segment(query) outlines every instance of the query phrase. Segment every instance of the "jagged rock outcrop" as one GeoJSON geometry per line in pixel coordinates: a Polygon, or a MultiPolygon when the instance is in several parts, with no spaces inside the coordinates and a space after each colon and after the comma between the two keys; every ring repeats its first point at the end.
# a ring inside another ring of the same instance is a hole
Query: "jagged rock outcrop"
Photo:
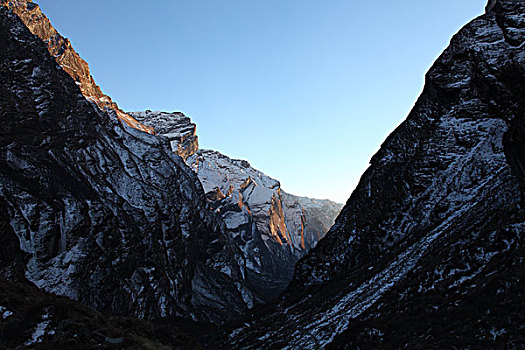
{"type": "MultiPolygon", "coordinates": [[[[311,230],[306,230],[306,219],[304,202],[310,208],[316,206],[320,211],[324,206],[330,206],[334,209],[329,213],[324,213],[324,220],[331,217],[334,221],[338,205],[330,201],[312,200],[291,195],[281,190],[279,181],[271,178],[258,170],[254,169],[247,161],[232,159],[216,151],[208,150],[200,150],[186,161],[197,174],[215,210],[221,212],[218,207],[227,203],[223,200],[229,197],[229,204],[234,204],[239,207],[239,213],[243,210],[252,217],[258,231],[265,241],[270,239],[280,246],[287,246],[293,254],[300,256],[305,252],[313,247],[324,234],[322,228],[328,229],[332,223],[328,221],[326,227],[315,227],[311,230]]],[[[245,223],[245,220],[232,216],[226,220],[227,226],[233,229],[245,223]]]]}
{"type": "Polygon", "coordinates": [[[524,288],[525,278],[525,214],[523,205],[525,85],[525,2],[518,0],[489,1],[487,13],[462,28],[427,74],[424,90],[407,119],[384,142],[329,233],[297,266],[293,281],[281,299],[268,311],[256,316],[230,332],[225,348],[260,349],[280,348],[293,349],[316,348],[351,349],[362,348],[522,348],[525,344],[524,288]]]}
{"type": "Polygon", "coordinates": [[[286,217],[291,219],[287,221],[287,227],[290,232],[301,232],[301,240],[300,247],[306,252],[313,248],[324,236],[333,225],[336,218],[344,205],[328,200],[322,200],[305,197],[296,196],[282,191],[283,205],[286,217]]]}
{"type": "Polygon", "coordinates": [[[2,244],[0,254],[0,275],[12,279],[27,279],[43,290],[65,296],[110,314],[152,318],[179,316],[201,321],[219,323],[243,314],[252,298],[243,285],[244,263],[242,255],[225,233],[224,225],[206,210],[205,196],[198,178],[172,150],[164,139],[137,130],[121,123],[113,109],[101,110],[83,96],[79,87],[48,53],[46,45],[29,31],[12,9],[0,6],[0,112],[2,127],[0,131],[0,211],[2,244]]]}
{"type": "Polygon", "coordinates": [[[179,155],[185,160],[199,149],[198,141],[198,137],[196,133],[196,125],[190,121],[192,120],[180,112],[166,113],[168,112],[157,112],[148,110],[143,112],[129,112],[128,114],[135,118],[137,121],[145,123],[153,128],[154,132],[158,135],[165,137],[169,140],[172,150],[179,155]]]}
{"type": "Polygon", "coordinates": [[[89,100],[93,102],[102,110],[109,109],[114,111],[119,119],[128,125],[136,129],[149,133],[154,133],[151,128],[140,123],[128,114],[120,110],[116,103],[112,101],[110,97],[104,94],[94,80],[90,73],[88,64],[83,60],[73,48],[70,41],[58,33],[49,20],[41,11],[39,5],[29,0],[1,0],[0,6],[4,6],[16,13],[33,34],[39,37],[47,46],[49,52],[56,61],[75,81],[84,96],[89,100]]]}
{"type": "Polygon", "coordinates": [[[342,206],[327,200],[319,200],[296,196],[283,192],[278,181],[251,167],[247,161],[232,159],[218,152],[210,150],[198,150],[196,127],[189,118],[179,112],[172,113],[147,111],[129,113],[135,118],[146,125],[152,126],[157,134],[168,138],[174,152],[182,156],[198,176],[203,186],[211,209],[221,216],[231,237],[241,249],[246,260],[247,267],[246,282],[259,302],[266,302],[280,295],[292,278],[295,263],[321,239],[333,223],[342,206]]]}

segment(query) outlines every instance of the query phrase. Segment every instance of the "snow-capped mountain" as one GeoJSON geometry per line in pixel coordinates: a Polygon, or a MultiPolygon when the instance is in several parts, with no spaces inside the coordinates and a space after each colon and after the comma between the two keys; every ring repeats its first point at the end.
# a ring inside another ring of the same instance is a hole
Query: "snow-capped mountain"
{"type": "Polygon", "coordinates": [[[243,252],[247,262],[248,284],[261,301],[267,301],[279,295],[291,280],[296,261],[317,244],[333,223],[342,206],[328,200],[319,200],[294,196],[281,190],[280,183],[254,168],[245,160],[235,160],[211,150],[201,150],[186,160],[198,175],[211,206],[223,219],[231,236],[243,252]]]}
{"type": "Polygon", "coordinates": [[[333,223],[342,206],[328,200],[319,200],[295,196],[282,191],[279,182],[251,166],[247,161],[232,159],[216,151],[208,150],[197,150],[198,146],[195,126],[188,117],[179,112],[172,113],[147,111],[128,113],[143,124],[153,127],[157,135],[168,137],[173,151],[185,158],[188,165],[194,170],[202,184],[211,209],[222,218],[231,237],[241,249],[246,260],[247,282],[259,302],[264,302],[276,297],[283,291],[292,278],[296,261],[317,244],[333,223]]]}
{"type": "MultiPolygon", "coordinates": [[[[0,275],[13,279],[27,279],[43,290],[65,296],[107,313],[144,318],[174,317],[179,316],[202,321],[220,323],[242,315],[253,299],[244,282],[244,262],[242,254],[225,232],[224,225],[207,208],[204,192],[197,177],[180,158],[174,154],[166,140],[130,127],[111,109],[102,110],[97,103],[87,100],[71,76],[59,66],[39,37],[33,35],[11,8],[0,6],[0,92],[0,114],[2,121],[0,136],[0,208],[2,245],[0,275]]],[[[30,3],[25,3],[28,9],[35,9],[30,3]]]]}
{"type": "MultiPolygon", "coordinates": [[[[239,208],[239,213],[245,213],[252,216],[256,227],[265,242],[271,240],[281,246],[287,247],[291,253],[300,256],[313,247],[321,239],[331,226],[341,208],[338,204],[325,200],[318,200],[291,195],[281,190],[279,181],[275,180],[250,166],[247,161],[232,159],[218,152],[209,150],[200,150],[186,161],[197,174],[209,199],[214,202],[217,212],[224,212],[218,207],[224,204],[236,204],[239,208]],[[319,224],[314,224],[313,215],[318,215],[319,224]],[[315,209],[319,212],[314,214],[315,209]],[[223,202],[228,197],[228,201],[223,202]]],[[[229,213],[222,215],[228,228],[235,230],[246,223],[242,214],[229,213]]]]}
{"type": "Polygon", "coordinates": [[[317,348],[340,349],[375,348],[522,348],[525,343],[524,329],[525,245],[524,177],[525,149],[525,2],[521,0],[499,0],[488,2],[486,13],[462,28],[427,74],[424,90],[407,119],[386,139],[332,228],[318,245],[298,263],[293,280],[284,295],[272,308],[231,330],[225,348],[250,349],[294,349],[317,348]]]}
{"type": "Polygon", "coordinates": [[[194,125],[185,115],[148,112],[130,114],[122,112],[93,82],[87,65],[31,1],[2,1],[3,42],[9,43],[2,53],[5,98],[0,106],[3,117],[3,148],[0,193],[0,206],[7,225],[1,227],[11,239],[3,248],[10,249],[1,268],[5,277],[31,281],[43,290],[65,296],[111,314],[149,318],[180,316],[200,321],[220,323],[240,316],[257,301],[264,301],[279,294],[291,278],[295,261],[325,233],[336,214],[335,205],[287,196],[291,208],[285,219],[279,183],[265,176],[272,185],[273,196],[257,208],[253,201],[260,198],[255,193],[247,197],[257,216],[252,229],[259,227],[273,240],[261,244],[253,247],[268,251],[262,256],[249,252],[247,242],[236,242],[236,235],[221,219],[227,211],[218,214],[210,210],[199,179],[173,151],[185,158],[192,156],[199,147],[194,125]],[[302,200],[313,209],[306,214],[302,200]],[[334,211],[327,216],[321,212],[326,207],[334,211]],[[292,233],[286,225],[302,229],[292,233]],[[142,123],[146,119],[155,129],[142,123]],[[266,219],[266,226],[259,222],[266,219]]]}

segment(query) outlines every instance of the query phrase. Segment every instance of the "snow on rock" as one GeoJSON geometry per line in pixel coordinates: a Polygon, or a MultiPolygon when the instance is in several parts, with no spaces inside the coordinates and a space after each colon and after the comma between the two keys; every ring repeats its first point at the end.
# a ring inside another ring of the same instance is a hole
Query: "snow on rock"
{"type": "Polygon", "coordinates": [[[211,209],[219,215],[226,225],[229,234],[244,254],[250,277],[252,288],[259,301],[267,301],[279,295],[292,277],[295,262],[318,243],[333,223],[342,206],[327,200],[317,200],[290,195],[281,190],[279,182],[253,167],[245,160],[232,159],[218,152],[211,150],[198,150],[196,127],[187,116],[181,113],[152,112],[148,110],[144,112],[133,112],[129,114],[146,125],[152,126],[158,136],[167,138],[173,151],[181,156],[197,175],[205,192],[211,209]]]}
{"type": "Polygon", "coordinates": [[[171,113],[146,111],[129,113],[141,122],[154,128],[156,134],[167,139],[170,143],[173,151],[181,156],[197,175],[201,183],[209,203],[210,209],[220,216],[226,225],[230,236],[243,253],[250,276],[245,278],[251,281],[252,289],[259,301],[267,301],[279,295],[292,277],[295,262],[318,243],[333,223],[342,206],[327,200],[317,200],[290,195],[281,190],[279,182],[253,167],[245,160],[232,159],[218,152],[211,150],[198,150],[196,127],[187,116],[178,112],[171,113]]]}
{"type": "Polygon", "coordinates": [[[2,319],[6,319],[13,315],[13,312],[9,310],[5,307],[4,306],[0,306],[0,316],[2,319]]]}
{"type": "Polygon", "coordinates": [[[244,253],[249,271],[257,282],[252,286],[262,301],[266,301],[278,295],[291,279],[295,262],[318,243],[333,223],[342,206],[327,200],[317,200],[290,195],[281,190],[279,182],[251,166],[247,161],[232,159],[216,151],[208,150],[199,150],[186,161],[197,174],[204,188],[211,206],[224,220],[232,237],[244,253]],[[261,284],[267,286],[268,292],[262,293],[261,284]]]}
{"type": "Polygon", "coordinates": [[[49,331],[47,330],[51,322],[49,318],[49,314],[44,314],[41,318],[42,321],[37,324],[34,329],[30,339],[25,342],[24,345],[29,346],[39,343],[43,342],[43,338],[47,333],[51,334],[55,332],[51,331],[53,330],[49,331]]]}
{"type": "Polygon", "coordinates": [[[204,193],[197,177],[179,157],[173,153],[167,141],[121,122],[122,116],[114,109],[104,109],[86,100],[74,80],[58,66],[45,44],[30,32],[12,10],[0,5],[0,39],[5,44],[0,52],[0,88],[6,97],[0,99],[3,132],[0,142],[0,214],[2,220],[2,240],[13,238],[10,247],[1,246],[0,276],[12,275],[17,271],[43,290],[65,296],[107,313],[144,318],[173,317],[190,317],[200,321],[220,323],[242,315],[246,310],[250,296],[244,284],[244,266],[241,252],[227,235],[224,225],[207,208],[204,193]],[[200,278],[197,271],[206,271],[206,279],[200,278]]]}
{"type": "Polygon", "coordinates": [[[282,348],[287,349],[319,348],[338,349],[369,348],[451,348],[463,347],[521,348],[525,342],[523,335],[525,286],[523,254],[525,180],[525,113],[525,47],[525,2],[517,0],[489,1],[486,14],[473,20],[451,39],[451,43],[427,74],[425,88],[409,116],[383,143],[334,225],[319,244],[299,262],[290,286],[271,310],[249,321],[250,327],[242,326],[232,330],[227,346],[236,349],[282,348]]]}
{"type": "Polygon", "coordinates": [[[191,122],[190,118],[179,112],[168,113],[166,112],[158,112],[147,110],[143,112],[129,112],[129,114],[137,120],[153,128],[155,134],[165,137],[169,140],[172,150],[184,159],[194,154],[198,148],[198,138],[196,134],[196,125],[191,122]]]}

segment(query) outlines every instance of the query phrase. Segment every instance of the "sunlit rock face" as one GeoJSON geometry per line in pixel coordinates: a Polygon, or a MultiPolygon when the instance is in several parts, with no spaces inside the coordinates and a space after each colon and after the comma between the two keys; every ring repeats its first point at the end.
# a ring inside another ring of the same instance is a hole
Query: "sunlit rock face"
{"type": "Polygon", "coordinates": [[[242,254],[230,240],[222,223],[207,209],[205,196],[198,178],[173,151],[165,139],[139,131],[121,122],[113,109],[102,110],[86,99],[78,85],[56,62],[40,39],[32,34],[13,11],[0,6],[0,113],[2,126],[0,130],[0,243],[0,276],[13,279],[26,278],[43,290],[72,298],[84,304],[111,314],[151,318],[179,316],[207,322],[223,322],[242,315],[253,298],[244,285],[244,263],[242,254]]]}
{"type": "Polygon", "coordinates": [[[293,281],[283,296],[268,313],[248,321],[240,328],[231,331],[226,347],[248,349],[285,348],[289,349],[322,348],[344,349],[371,348],[521,348],[525,342],[524,330],[525,318],[525,244],[525,215],[523,206],[525,149],[525,4],[522,0],[490,1],[486,13],[461,29],[427,74],[424,90],[408,117],[383,143],[334,225],[324,238],[297,266],[293,281]]]}
{"type": "Polygon", "coordinates": [[[90,73],[88,64],[83,60],[73,48],[69,40],[60,35],[52,25],[48,18],[42,13],[39,6],[30,0],[3,0],[0,5],[7,7],[12,11],[17,14],[30,31],[41,39],[47,46],[48,51],[65,72],[67,72],[74,80],[80,89],[83,95],[90,101],[94,102],[97,106],[103,110],[108,109],[113,110],[121,121],[134,128],[149,133],[153,133],[153,129],[140,123],[129,115],[120,110],[115,102],[113,102],[109,96],[105,95],[94,81],[90,73]]]}
{"type": "Polygon", "coordinates": [[[213,210],[221,215],[231,236],[243,252],[247,262],[248,282],[261,301],[267,301],[278,296],[284,289],[292,277],[296,261],[317,244],[333,223],[341,208],[339,204],[326,200],[318,200],[294,196],[282,191],[278,181],[251,167],[247,161],[232,159],[218,152],[209,150],[200,150],[186,161],[198,175],[213,210]]]}
{"type": "Polygon", "coordinates": [[[232,159],[218,152],[209,150],[199,150],[195,130],[195,126],[185,114],[147,111],[129,113],[135,118],[146,125],[153,127],[157,135],[166,137],[170,142],[173,151],[185,158],[187,163],[196,173],[203,186],[211,210],[221,217],[225,224],[229,235],[240,248],[246,261],[247,272],[246,279],[247,283],[259,302],[266,302],[278,296],[285,288],[292,278],[296,261],[317,244],[333,223],[342,206],[327,200],[318,200],[294,196],[282,191],[278,181],[251,167],[247,161],[232,159]]]}
{"type": "Polygon", "coordinates": [[[146,123],[153,128],[155,134],[165,137],[169,140],[172,150],[184,159],[186,159],[198,150],[198,137],[196,134],[196,125],[190,121],[192,120],[180,112],[166,113],[168,112],[157,112],[148,110],[143,112],[129,112],[128,114],[135,118],[138,122],[146,123]]]}

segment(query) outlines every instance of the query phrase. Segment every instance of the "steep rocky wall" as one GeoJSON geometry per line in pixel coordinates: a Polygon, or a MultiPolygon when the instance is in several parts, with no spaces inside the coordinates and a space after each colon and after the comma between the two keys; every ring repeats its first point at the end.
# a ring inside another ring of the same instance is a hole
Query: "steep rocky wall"
{"type": "Polygon", "coordinates": [[[251,297],[243,286],[244,262],[240,253],[225,234],[223,224],[207,211],[204,194],[197,177],[171,149],[165,140],[137,130],[119,122],[115,112],[110,109],[104,112],[85,99],[78,86],[64,70],[60,69],[42,41],[31,33],[11,10],[0,6],[0,101],[1,128],[0,133],[0,212],[2,233],[15,233],[22,254],[11,250],[11,243],[1,246],[1,255],[11,257],[12,264],[1,262],[1,275],[9,277],[15,267],[22,266],[26,278],[43,290],[65,296],[108,313],[146,318],[180,316],[203,321],[222,322],[243,314],[251,297]]]}
{"type": "Polygon", "coordinates": [[[259,302],[267,302],[279,296],[291,280],[296,262],[318,243],[333,223],[342,205],[326,200],[319,200],[294,196],[282,191],[278,181],[253,168],[247,161],[232,159],[218,152],[209,150],[200,150],[186,160],[197,174],[202,183],[212,209],[220,215],[226,224],[229,234],[241,249],[247,262],[247,281],[259,302]]]}
{"type": "Polygon", "coordinates": [[[47,46],[48,51],[56,61],[74,80],[79,87],[83,95],[89,100],[93,102],[102,110],[111,109],[117,114],[118,118],[128,125],[136,129],[149,133],[153,133],[153,128],[142,124],[129,115],[120,110],[116,103],[112,101],[110,97],[104,94],[91,76],[88,64],[83,60],[73,48],[70,41],[58,33],[49,20],[41,11],[39,5],[29,0],[2,0],[0,5],[8,8],[12,11],[17,14],[30,31],[41,39],[47,46]]]}
{"type": "Polygon", "coordinates": [[[266,302],[279,296],[292,278],[295,262],[318,243],[333,223],[342,206],[327,200],[319,200],[293,196],[281,190],[280,183],[250,166],[247,161],[232,159],[218,152],[209,150],[198,150],[198,140],[196,134],[196,125],[186,116],[178,111],[173,113],[146,111],[130,113],[134,118],[153,127],[157,135],[167,138],[173,151],[181,156],[197,174],[203,185],[211,210],[215,211],[225,222],[229,234],[240,248],[247,262],[247,282],[259,302],[266,302]]]}
{"type": "Polygon", "coordinates": [[[189,117],[180,112],[175,112],[171,113],[150,111],[149,110],[142,112],[129,112],[128,114],[140,122],[142,122],[152,127],[155,133],[168,139],[173,151],[185,160],[199,149],[198,141],[198,137],[196,133],[196,124],[192,123],[189,117]]]}

